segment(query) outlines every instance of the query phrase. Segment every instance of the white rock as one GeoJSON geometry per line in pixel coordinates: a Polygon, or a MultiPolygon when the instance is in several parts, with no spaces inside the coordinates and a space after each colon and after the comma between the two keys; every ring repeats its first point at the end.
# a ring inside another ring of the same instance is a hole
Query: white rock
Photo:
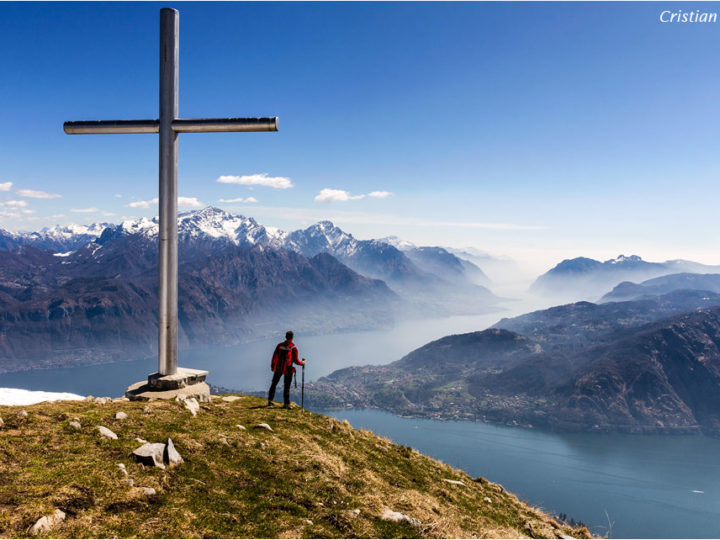
{"type": "Polygon", "coordinates": [[[125,412],[121,411],[120,411],[115,414],[115,419],[118,420],[123,420],[127,418],[128,416],[125,412]]]}
{"type": "Polygon", "coordinates": [[[123,472],[125,476],[128,476],[128,472],[125,465],[122,463],[118,463],[117,465],[119,469],[123,472]]]}
{"type": "Polygon", "coordinates": [[[156,495],[156,491],[154,488],[148,487],[138,487],[138,489],[142,490],[143,494],[146,496],[152,496],[156,495]]]}
{"type": "Polygon", "coordinates": [[[150,407],[146,405],[146,406],[143,407],[143,413],[148,414],[152,412],[152,411],[151,407],[150,407]]]}
{"type": "Polygon", "coordinates": [[[42,517],[30,528],[29,532],[33,535],[49,531],[54,527],[65,519],[66,515],[63,511],[56,509],[52,515],[42,517]]]}
{"type": "Polygon", "coordinates": [[[198,401],[194,398],[189,398],[181,399],[187,409],[191,412],[193,417],[195,417],[200,408],[198,401]]]}
{"type": "Polygon", "coordinates": [[[414,526],[420,526],[421,522],[415,518],[414,518],[402,513],[393,511],[389,509],[385,509],[381,518],[387,520],[397,522],[402,522],[404,521],[414,526]]]}
{"type": "Polygon", "coordinates": [[[69,426],[77,430],[80,430],[82,427],[80,423],[74,420],[73,420],[69,422],[69,426]]]}
{"type": "Polygon", "coordinates": [[[161,443],[145,443],[131,453],[141,462],[156,466],[157,467],[163,469],[165,468],[164,461],[165,444],[161,443]]]}
{"type": "Polygon", "coordinates": [[[4,426],[4,422],[0,416],[0,427],[4,426]]]}
{"type": "MultiPolygon", "coordinates": [[[[236,427],[241,430],[246,430],[245,426],[238,424],[237,423],[236,427]]],[[[0,425],[2,425],[1,423],[0,425]]]]}
{"type": "Polygon", "coordinates": [[[485,500],[483,501],[489,504],[492,504],[492,500],[491,498],[486,496],[483,500],[485,500]]]}
{"type": "Polygon", "coordinates": [[[126,477],[128,478],[124,478],[120,481],[132,487],[134,486],[134,482],[133,478],[132,478],[126,477]]]}
{"type": "Polygon", "coordinates": [[[239,396],[224,396],[223,398],[222,396],[222,401],[227,402],[233,402],[242,398],[239,396]]]}
{"type": "Polygon", "coordinates": [[[260,423],[252,427],[259,429],[264,429],[273,432],[274,430],[266,423],[260,423]]]}
{"type": "Polygon", "coordinates": [[[164,455],[164,459],[170,467],[181,464],[185,461],[183,459],[180,455],[175,448],[171,438],[168,438],[165,446],[164,455]]]}
{"type": "Polygon", "coordinates": [[[102,437],[107,439],[114,440],[118,439],[118,436],[112,431],[106,427],[104,426],[97,426],[97,428],[99,432],[102,437]]]}
{"type": "Polygon", "coordinates": [[[25,418],[26,418],[29,416],[27,411],[26,410],[22,410],[18,412],[18,417],[25,418]]]}
{"type": "Polygon", "coordinates": [[[466,484],[461,481],[454,480],[450,479],[443,479],[443,481],[447,482],[447,483],[455,485],[466,486],[466,484]]]}
{"type": "Polygon", "coordinates": [[[307,525],[313,525],[313,524],[312,520],[308,519],[306,519],[305,522],[307,525]]]}
{"type": "Polygon", "coordinates": [[[140,444],[144,444],[148,443],[148,441],[144,439],[138,437],[134,439],[140,444]]]}
{"type": "Polygon", "coordinates": [[[105,397],[99,397],[94,399],[94,403],[97,404],[102,405],[106,404],[109,400],[109,398],[105,397]]]}

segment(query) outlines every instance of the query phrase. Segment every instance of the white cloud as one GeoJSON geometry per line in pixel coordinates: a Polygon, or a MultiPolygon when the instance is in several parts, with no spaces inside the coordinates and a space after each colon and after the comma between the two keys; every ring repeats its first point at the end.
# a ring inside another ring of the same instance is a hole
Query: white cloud
{"type": "MultiPolygon", "coordinates": [[[[180,196],[178,199],[178,206],[186,207],[191,208],[201,208],[206,205],[194,197],[184,197],[180,196]]],[[[141,208],[146,209],[158,204],[159,200],[158,198],[152,198],[154,199],[143,201],[135,201],[128,204],[127,206],[131,208],[141,208]]]]}
{"type": "Polygon", "coordinates": [[[135,201],[128,204],[127,206],[131,208],[141,208],[146,209],[153,205],[157,205],[159,201],[158,197],[153,199],[144,201],[135,201]]]}
{"type": "Polygon", "coordinates": [[[386,198],[393,194],[387,191],[374,191],[367,194],[352,195],[347,191],[328,188],[325,188],[316,196],[314,200],[320,202],[333,202],[365,199],[365,197],[378,198],[386,198]]]}
{"type": "Polygon", "coordinates": [[[23,209],[21,210],[22,214],[23,214],[27,215],[35,213],[35,210],[23,209]]]}
{"type": "Polygon", "coordinates": [[[99,212],[99,209],[94,207],[90,207],[92,208],[73,209],[69,210],[72,212],[77,213],[94,213],[99,212]]]}
{"type": "Polygon", "coordinates": [[[0,183],[0,191],[9,191],[11,188],[13,184],[12,182],[6,182],[4,183],[0,183]]]}
{"type": "Polygon", "coordinates": [[[183,207],[196,208],[201,208],[205,206],[201,201],[194,197],[184,197],[180,196],[182,197],[178,197],[178,205],[183,207]]]}
{"type": "Polygon", "coordinates": [[[22,197],[30,198],[45,199],[50,199],[61,198],[62,196],[58,194],[50,193],[42,191],[26,189],[19,189],[15,192],[22,197]]]}
{"type": "Polygon", "coordinates": [[[256,174],[240,176],[220,176],[216,181],[220,183],[245,185],[254,186],[261,186],[270,187],[276,189],[285,189],[293,187],[290,177],[269,177],[267,173],[259,173],[261,174],[256,174]]]}
{"type": "Polygon", "coordinates": [[[332,202],[341,201],[356,200],[361,199],[365,197],[365,195],[358,195],[352,196],[348,191],[326,188],[325,188],[316,196],[314,200],[320,202],[332,202]]]}
{"type": "Polygon", "coordinates": [[[237,198],[231,199],[219,199],[219,202],[224,203],[256,203],[259,201],[253,197],[244,198],[240,197],[237,198]]]}
{"type": "Polygon", "coordinates": [[[10,200],[6,201],[0,202],[0,206],[1,206],[8,208],[14,208],[14,209],[27,207],[27,202],[25,201],[13,200],[10,200]]]}
{"type": "Polygon", "coordinates": [[[120,198],[124,197],[123,196],[122,194],[116,194],[118,193],[114,194],[114,197],[119,199],[120,198]]]}
{"type": "Polygon", "coordinates": [[[377,198],[386,198],[392,195],[392,193],[387,191],[374,191],[367,194],[368,197],[377,198]]]}
{"type": "Polygon", "coordinates": [[[112,212],[102,211],[101,214],[106,217],[108,217],[115,216],[116,214],[112,212]]]}

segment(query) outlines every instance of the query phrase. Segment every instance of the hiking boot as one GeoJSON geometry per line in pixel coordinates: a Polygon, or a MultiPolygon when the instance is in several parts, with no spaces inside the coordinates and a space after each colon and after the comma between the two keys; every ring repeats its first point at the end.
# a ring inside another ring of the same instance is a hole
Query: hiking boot
{"type": "Polygon", "coordinates": [[[285,409],[289,409],[292,407],[288,404],[284,404],[282,408],[285,409]]]}
{"type": "Polygon", "coordinates": [[[272,407],[274,406],[273,402],[269,400],[267,404],[267,407],[272,407]]]}

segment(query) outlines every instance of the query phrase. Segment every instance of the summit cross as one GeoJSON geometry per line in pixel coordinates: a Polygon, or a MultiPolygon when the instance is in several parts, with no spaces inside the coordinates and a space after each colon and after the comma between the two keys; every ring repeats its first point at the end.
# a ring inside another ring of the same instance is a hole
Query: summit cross
{"type": "Polygon", "coordinates": [[[176,9],[164,8],[160,10],[160,52],[159,119],[138,120],[84,121],[65,122],[64,127],[65,134],[76,134],[159,133],[159,237],[158,270],[159,283],[158,340],[158,377],[173,378],[178,373],[177,360],[178,316],[178,274],[177,185],[177,137],[179,133],[278,131],[278,117],[242,118],[218,118],[184,119],[178,117],[179,73],[179,13],[176,9]]]}

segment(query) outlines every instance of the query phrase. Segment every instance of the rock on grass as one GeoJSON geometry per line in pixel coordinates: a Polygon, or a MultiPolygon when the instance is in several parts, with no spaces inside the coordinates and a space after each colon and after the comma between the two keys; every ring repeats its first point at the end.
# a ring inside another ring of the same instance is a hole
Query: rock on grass
{"type": "Polygon", "coordinates": [[[402,513],[390,510],[386,508],[381,517],[385,520],[396,522],[406,522],[414,526],[420,526],[421,522],[417,519],[402,513]]]}
{"type": "Polygon", "coordinates": [[[134,450],[132,454],[139,462],[157,467],[163,469],[165,468],[164,462],[165,444],[161,443],[146,443],[134,450]]]}
{"type": "Polygon", "coordinates": [[[56,509],[53,514],[41,517],[30,529],[29,532],[34,535],[49,531],[65,519],[66,515],[62,510],[56,509]]]}
{"type": "Polygon", "coordinates": [[[164,459],[167,464],[171,467],[181,464],[185,461],[183,459],[180,455],[175,448],[171,438],[168,438],[165,446],[164,453],[164,459]]]}
{"type": "Polygon", "coordinates": [[[108,428],[104,426],[97,426],[97,428],[100,434],[103,438],[111,440],[115,440],[119,437],[112,431],[108,428]]]}

